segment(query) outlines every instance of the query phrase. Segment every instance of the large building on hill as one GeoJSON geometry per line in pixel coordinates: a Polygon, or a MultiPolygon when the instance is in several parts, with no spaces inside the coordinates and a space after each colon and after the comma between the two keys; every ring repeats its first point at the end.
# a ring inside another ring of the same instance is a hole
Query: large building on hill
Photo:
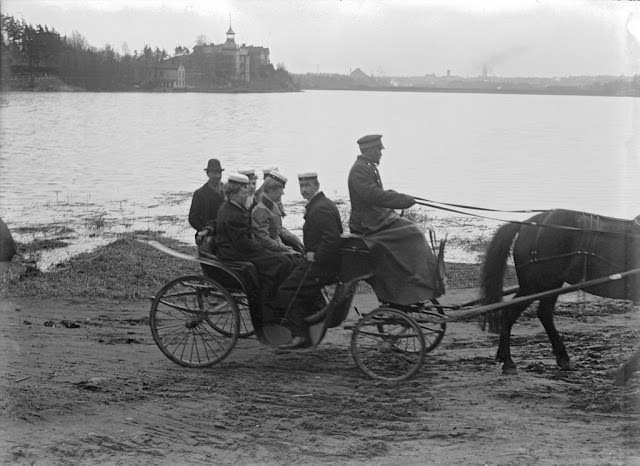
{"type": "Polygon", "coordinates": [[[196,45],[190,54],[180,55],[167,59],[158,66],[150,76],[148,72],[139,81],[141,86],[172,89],[214,89],[229,86],[246,84],[261,77],[265,67],[272,68],[269,58],[269,49],[264,47],[239,45],[235,42],[235,33],[230,26],[226,34],[226,42],[219,44],[206,44],[196,45]]]}

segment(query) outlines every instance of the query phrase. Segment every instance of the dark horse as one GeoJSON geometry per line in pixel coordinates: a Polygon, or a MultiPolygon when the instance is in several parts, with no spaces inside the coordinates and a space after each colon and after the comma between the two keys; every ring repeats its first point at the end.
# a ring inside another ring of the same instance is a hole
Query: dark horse
{"type": "MultiPolygon", "coordinates": [[[[525,222],[505,224],[498,229],[488,247],[482,272],[481,285],[485,304],[501,301],[504,271],[514,237],[513,254],[519,286],[516,297],[524,296],[561,287],[565,283],[574,284],[640,267],[640,225],[637,220],[625,220],[566,210],[550,210],[536,215],[525,222]]],[[[510,355],[510,338],[511,328],[519,316],[533,301],[527,301],[488,315],[489,331],[501,333],[496,358],[503,365],[503,374],[516,374],[516,367],[510,355]]],[[[571,370],[568,354],[553,321],[553,311],[558,295],[540,299],[537,314],[549,337],[557,363],[564,370],[571,370]]],[[[604,297],[633,300],[637,302],[640,298],[640,280],[638,274],[584,289],[588,293],[604,297]]]]}

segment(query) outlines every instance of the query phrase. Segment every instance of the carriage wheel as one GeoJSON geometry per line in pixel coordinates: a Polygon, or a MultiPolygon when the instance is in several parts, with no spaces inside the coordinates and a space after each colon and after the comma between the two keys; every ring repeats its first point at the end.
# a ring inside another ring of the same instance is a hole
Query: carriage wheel
{"type": "Polygon", "coordinates": [[[365,315],[356,323],[351,340],[351,351],[354,359],[359,368],[372,378],[388,381],[398,381],[405,380],[413,376],[422,366],[426,352],[424,338],[419,326],[412,317],[401,311],[386,307],[381,307],[365,315]]]}
{"type": "MultiPolygon", "coordinates": [[[[239,317],[239,329],[238,338],[247,338],[251,336],[255,333],[250,314],[250,309],[248,299],[245,293],[233,293],[232,295],[238,309],[239,317]]],[[[232,319],[222,320],[217,322],[212,325],[215,330],[226,336],[232,336],[233,330],[230,324],[232,324],[232,319]]]]}
{"type": "MultiPolygon", "coordinates": [[[[444,312],[441,308],[431,308],[426,304],[421,308],[416,310],[408,311],[409,315],[414,319],[421,329],[425,343],[425,351],[429,352],[436,348],[443,339],[446,329],[446,318],[444,312]]],[[[416,352],[416,349],[408,348],[398,348],[408,352],[416,352]]],[[[437,300],[432,299],[432,304],[438,304],[437,300]]]]}
{"type": "Polygon", "coordinates": [[[430,352],[438,346],[443,339],[446,329],[446,317],[442,308],[427,308],[411,314],[411,315],[418,324],[421,329],[425,342],[426,347],[425,348],[426,352],[430,352]]]}
{"type": "Polygon", "coordinates": [[[157,294],[153,300],[150,312],[150,325],[153,338],[160,349],[173,362],[186,367],[206,367],[221,361],[228,355],[234,346],[239,335],[239,313],[236,303],[227,290],[212,279],[202,276],[183,276],[168,282],[157,294]],[[230,330],[227,334],[220,333],[219,328],[230,330]]]}

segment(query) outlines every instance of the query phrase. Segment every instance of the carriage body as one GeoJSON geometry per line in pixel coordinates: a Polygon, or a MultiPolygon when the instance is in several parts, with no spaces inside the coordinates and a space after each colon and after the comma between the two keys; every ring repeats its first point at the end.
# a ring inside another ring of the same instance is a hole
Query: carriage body
{"type": "MultiPolygon", "coordinates": [[[[239,338],[257,337],[261,343],[276,349],[290,340],[291,334],[285,325],[264,319],[265,311],[257,271],[251,262],[221,260],[211,253],[201,250],[198,257],[177,253],[155,242],[148,242],[153,246],[175,256],[200,263],[203,274],[179,277],[167,283],[152,299],[150,321],[153,338],[163,353],[175,363],[189,367],[207,367],[222,361],[231,351],[239,338]]],[[[358,366],[370,377],[386,380],[401,380],[411,377],[420,369],[426,354],[440,343],[446,328],[444,314],[441,308],[425,304],[398,309],[388,306],[381,306],[361,316],[354,325],[344,326],[352,330],[351,351],[358,366]]],[[[324,288],[325,305],[308,327],[311,348],[316,347],[323,339],[328,329],[342,325],[347,317],[360,282],[373,277],[368,250],[361,236],[345,235],[340,249],[341,263],[338,283],[324,288]]]]}

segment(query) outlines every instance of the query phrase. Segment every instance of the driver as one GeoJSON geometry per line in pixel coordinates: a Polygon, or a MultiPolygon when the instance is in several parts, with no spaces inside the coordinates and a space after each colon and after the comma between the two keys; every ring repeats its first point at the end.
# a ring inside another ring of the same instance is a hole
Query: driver
{"type": "Polygon", "coordinates": [[[442,294],[437,267],[436,259],[419,227],[409,220],[398,215],[394,209],[406,209],[416,204],[412,196],[384,189],[377,167],[380,161],[384,147],[381,141],[382,135],[367,135],[357,141],[361,153],[357,158],[350,171],[348,178],[348,185],[351,207],[349,226],[352,233],[363,235],[363,239],[370,251],[370,256],[374,270],[374,275],[370,282],[380,301],[404,306],[424,301],[442,294]]]}

